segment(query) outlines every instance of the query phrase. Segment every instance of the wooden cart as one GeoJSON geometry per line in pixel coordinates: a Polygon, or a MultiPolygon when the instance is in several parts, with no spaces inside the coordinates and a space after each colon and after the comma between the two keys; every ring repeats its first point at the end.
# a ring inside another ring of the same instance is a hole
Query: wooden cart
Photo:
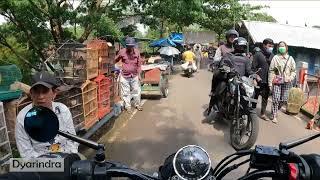
{"type": "Polygon", "coordinates": [[[150,64],[148,65],[142,65],[142,69],[141,78],[142,76],[141,85],[142,95],[160,95],[165,98],[168,96],[169,92],[168,85],[169,85],[168,81],[169,71],[169,66],[165,64],[150,64]]]}

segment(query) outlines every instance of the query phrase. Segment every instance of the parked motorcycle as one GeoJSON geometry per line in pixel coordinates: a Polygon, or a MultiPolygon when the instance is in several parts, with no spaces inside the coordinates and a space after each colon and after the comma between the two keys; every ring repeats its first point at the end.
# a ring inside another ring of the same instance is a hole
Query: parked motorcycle
{"type": "Polygon", "coordinates": [[[220,115],[222,119],[225,119],[226,121],[231,123],[230,128],[230,141],[232,146],[235,150],[239,150],[248,149],[252,147],[256,141],[258,135],[259,127],[259,122],[254,108],[252,108],[252,103],[256,103],[258,101],[254,97],[254,91],[255,87],[257,88],[255,79],[256,75],[252,75],[249,77],[240,77],[238,73],[233,69],[227,66],[224,66],[218,70],[223,73],[226,78],[226,82],[224,81],[217,87],[215,95],[211,96],[209,107],[207,111],[208,116],[212,110],[212,109],[220,115]]]}
{"type": "Polygon", "coordinates": [[[249,163],[249,167],[247,171],[244,175],[237,175],[238,180],[254,180],[267,177],[277,180],[320,180],[320,155],[315,154],[303,155],[298,155],[288,150],[316,138],[320,137],[320,133],[291,142],[279,144],[279,148],[257,145],[254,149],[238,151],[222,159],[214,168],[209,155],[204,148],[194,145],[188,145],[180,149],[175,153],[166,158],[164,164],[160,167],[158,172],[151,175],[132,169],[121,163],[110,162],[105,160],[104,145],[93,142],[59,130],[59,121],[56,115],[50,109],[42,107],[35,107],[30,110],[25,119],[24,123],[24,127],[29,136],[34,139],[43,142],[48,142],[58,134],[84,145],[97,150],[94,160],[81,160],[75,156],[61,155],[61,153],[55,153],[47,154],[42,157],[51,158],[61,157],[65,159],[65,173],[42,173],[32,172],[24,173],[20,172],[16,173],[10,173],[4,176],[0,176],[0,180],[9,179],[21,180],[28,179],[43,179],[48,180],[53,179],[57,180],[61,179],[72,180],[84,180],[92,179],[96,180],[105,179],[110,179],[118,177],[124,177],[137,180],[219,180],[224,179],[224,177],[234,170],[245,164],[249,163]]]}

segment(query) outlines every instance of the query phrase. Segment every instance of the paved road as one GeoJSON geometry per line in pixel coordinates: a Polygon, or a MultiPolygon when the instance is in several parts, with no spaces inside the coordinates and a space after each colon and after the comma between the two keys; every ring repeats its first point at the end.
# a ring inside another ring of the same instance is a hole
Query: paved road
{"type": "MultiPolygon", "coordinates": [[[[204,118],[203,113],[207,106],[208,100],[208,96],[211,80],[211,73],[203,69],[193,77],[189,79],[176,74],[170,81],[170,94],[168,98],[159,100],[147,100],[144,105],[144,111],[138,112],[129,120],[120,120],[116,123],[120,124],[113,132],[103,136],[99,141],[106,144],[107,150],[106,154],[109,159],[123,162],[134,168],[149,172],[156,170],[163,162],[166,157],[177,150],[181,147],[190,144],[196,144],[205,148],[209,153],[215,163],[227,155],[234,152],[233,148],[229,144],[229,129],[225,124],[217,123],[211,125],[201,123],[204,118]]],[[[294,117],[281,113],[279,119],[278,125],[260,120],[260,130],[257,144],[272,145],[277,146],[280,141],[285,141],[313,133],[312,131],[304,130],[305,122],[294,117]]],[[[316,140],[293,150],[297,152],[319,152],[320,146],[320,140],[316,140]]],[[[230,178],[235,176],[237,174],[233,174],[230,178]]]]}

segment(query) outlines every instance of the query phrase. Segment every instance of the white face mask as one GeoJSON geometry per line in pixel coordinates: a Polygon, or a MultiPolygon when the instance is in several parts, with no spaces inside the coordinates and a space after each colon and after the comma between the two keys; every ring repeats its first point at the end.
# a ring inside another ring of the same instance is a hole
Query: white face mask
{"type": "Polygon", "coordinates": [[[273,51],[273,47],[269,47],[268,49],[267,47],[267,52],[272,53],[273,51]]]}

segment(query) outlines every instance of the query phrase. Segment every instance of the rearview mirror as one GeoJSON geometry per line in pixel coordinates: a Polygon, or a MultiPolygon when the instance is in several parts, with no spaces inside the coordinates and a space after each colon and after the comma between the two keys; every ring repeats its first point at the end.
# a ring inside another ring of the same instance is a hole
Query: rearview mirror
{"type": "Polygon", "coordinates": [[[24,128],[28,135],[33,139],[39,142],[48,142],[53,139],[55,138],[58,133],[59,129],[59,122],[58,118],[54,112],[50,109],[45,107],[39,106],[35,106],[27,112],[27,113],[24,120],[24,128]]]}

